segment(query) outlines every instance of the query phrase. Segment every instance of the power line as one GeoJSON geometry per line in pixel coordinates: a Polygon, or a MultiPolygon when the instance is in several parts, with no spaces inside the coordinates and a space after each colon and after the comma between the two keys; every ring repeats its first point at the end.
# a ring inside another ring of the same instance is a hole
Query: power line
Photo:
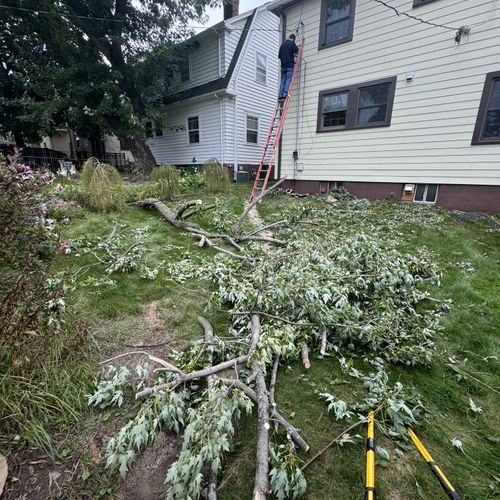
{"type": "MultiPolygon", "coordinates": [[[[19,7],[0,5],[0,8],[14,10],[31,13],[56,16],[64,18],[75,18],[93,21],[113,22],[120,23],[126,23],[127,20],[120,19],[106,18],[73,14],[69,14],[60,12],[53,12],[35,9],[31,9],[19,7]]],[[[279,32],[279,29],[253,28],[249,29],[232,27],[230,25],[229,29],[235,31],[252,31],[275,32],[279,32]]],[[[188,25],[183,27],[190,29],[213,30],[218,30],[219,28],[212,26],[213,27],[199,26],[190,26],[188,25]]]]}
{"type": "Polygon", "coordinates": [[[383,0],[372,0],[384,6],[389,9],[393,10],[398,16],[403,16],[420,22],[431,26],[445,29],[455,31],[459,31],[464,27],[454,27],[447,25],[443,24],[439,24],[426,20],[422,18],[411,15],[405,12],[400,11],[395,7],[390,5],[383,0]]]}

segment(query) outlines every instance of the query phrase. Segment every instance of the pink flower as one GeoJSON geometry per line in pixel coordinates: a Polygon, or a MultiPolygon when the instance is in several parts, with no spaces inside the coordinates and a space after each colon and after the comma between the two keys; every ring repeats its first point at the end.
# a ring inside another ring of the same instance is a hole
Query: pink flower
{"type": "Polygon", "coordinates": [[[65,253],[69,253],[71,247],[69,243],[67,242],[62,242],[59,247],[62,252],[65,253]]]}

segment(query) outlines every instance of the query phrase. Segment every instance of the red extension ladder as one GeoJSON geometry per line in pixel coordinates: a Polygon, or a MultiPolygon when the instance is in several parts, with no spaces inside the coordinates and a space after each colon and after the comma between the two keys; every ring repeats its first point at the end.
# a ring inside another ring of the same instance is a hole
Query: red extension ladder
{"type": "Polygon", "coordinates": [[[265,190],[271,173],[274,161],[278,150],[287,113],[289,107],[295,79],[299,66],[300,68],[304,40],[302,40],[297,56],[287,97],[283,100],[278,100],[275,107],[271,123],[262,154],[261,160],[257,172],[250,199],[254,198],[260,189],[261,192],[265,190]]]}

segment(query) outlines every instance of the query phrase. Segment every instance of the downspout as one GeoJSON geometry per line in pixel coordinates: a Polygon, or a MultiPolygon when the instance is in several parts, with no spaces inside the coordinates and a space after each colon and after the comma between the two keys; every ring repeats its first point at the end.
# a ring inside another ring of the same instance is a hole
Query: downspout
{"type": "Polygon", "coordinates": [[[224,139],[223,116],[223,99],[216,93],[215,92],[214,97],[219,101],[220,115],[220,124],[219,128],[220,132],[220,161],[223,166],[224,166],[224,139]]]}
{"type": "Polygon", "coordinates": [[[218,77],[220,78],[222,77],[221,64],[221,34],[219,30],[217,29],[215,30],[214,30],[217,35],[218,39],[218,77]]]}
{"type": "Polygon", "coordinates": [[[233,90],[234,96],[234,120],[233,149],[234,159],[233,157],[234,171],[234,181],[237,177],[238,166],[237,148],[237,129],[238,131],[237,120],[238,116],[237,111],[237,85],[239,73],[245,59],[248,48],[252,36],[252,32],[251,30],[259,12],[255,12],[255,15],[248,29],[249,29],[248,35],[245,41],[245,46],[239,59],[238,63],[239,63],[235,73],[232,78],[234,78],[233,90]]]}

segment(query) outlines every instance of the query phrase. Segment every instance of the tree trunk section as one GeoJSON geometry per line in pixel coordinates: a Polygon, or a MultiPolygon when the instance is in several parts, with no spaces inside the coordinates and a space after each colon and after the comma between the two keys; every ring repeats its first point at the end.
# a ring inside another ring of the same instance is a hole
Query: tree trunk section
{"type": "Polygon", "coordinates": [[[122,150],[129,150],[132,154],[138,168],[143,172],[149,172],[158,165],[146,141],[137,133],[135,133],[131,136],[123,132],[117,130],[116,133],[120,141],[122,150]]]}

